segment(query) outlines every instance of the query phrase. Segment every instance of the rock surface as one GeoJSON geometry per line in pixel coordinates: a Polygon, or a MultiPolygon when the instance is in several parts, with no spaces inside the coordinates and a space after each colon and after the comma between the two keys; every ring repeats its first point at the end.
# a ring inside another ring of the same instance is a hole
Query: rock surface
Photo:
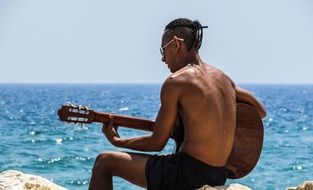
{"type": "Polygon", "coordinates": [[[57,185],[50,181],[44,178],[37,176],[22,173],[22,172],[12,170],[8,170],[1,173],[0,174],[0,190],[67,190],[67,189],[58,185],[57,185]]]}
{"type": "Polygon", "coordinates": [[[285,189],[287,190],[313,190],[313,181],[305,181],[297,187],[289,187],[285,189]]]}
{"type": "MultiPolygon", "coordinates": [[[[27,174],[22,173],[22,172],[12,170],[8,170],[1,173],[0,174],[0,190],[68,190],[65,188],[55,184],[47,179],[38,176],[27,174]]],[[[206,185],[199,189],[197,190],[250,190],[252,189],[248,187],[240,184],[231,184],[222,186],[218,186],[212,187],[208,185],[206,185]]],[[[289,187],[285,189],[287,190],[313,190],[313,181],[305,181],[297,187],[289,187]]]]}
{"type": "Polygon", "coordinates": [[[208,185],[206,185],[199,189],[200,190],[250,190],[252,189],[248,187],[240,184],[229,184],[231,185],[218,186],[212,187],[208,185]]]}
{"type": "MultiPolygon", "coordinates": [[[[58,185],[57,185],[50,181],[44,178],[38,176],[27,174],[22,173],[22,172],[12,170],[8,170],[1,173],[0,174],[0,190],[67,190],[67,189],[58,185]]],[[[232,184],[228,185],[220,186],[213,187],[206,185],[199,189],[200,190],[251,190],[251,189],[243,185],[239,184],[232,184]]]]}

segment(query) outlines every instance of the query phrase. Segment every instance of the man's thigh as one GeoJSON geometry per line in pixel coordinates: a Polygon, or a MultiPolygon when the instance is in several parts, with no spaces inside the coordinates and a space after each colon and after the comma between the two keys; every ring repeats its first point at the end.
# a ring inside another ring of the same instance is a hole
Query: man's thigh
{"type": "Polygon", "coordinates": [[[130,182],[142,187],[146,187],[147,185],[145,173],[145,168],[148,158],[149,160],[150,155],[137,153],[121,152],[107,152],[99,155],[100,156],[96,159],[100,159],[104,162],[110,162],[112,163],[108,163],[113,176],[118,176],[123,178],[130,182]]]}

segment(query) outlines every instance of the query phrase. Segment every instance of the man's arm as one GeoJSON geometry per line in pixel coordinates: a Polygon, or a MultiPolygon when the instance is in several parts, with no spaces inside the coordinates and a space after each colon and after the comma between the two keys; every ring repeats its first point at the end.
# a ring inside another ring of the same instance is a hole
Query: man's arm
{"type": "Polygon", "coordinates": [[[249,91],[244,89],[237,86],[235,86],[236,97],[236,101],[239,102],[245,102],[253,106],[257,111],[261,118],[264,118],[266,115],[266,111],[264,107],[249,91]]]}
{"type": "Polygon", "coordinates": [[[137,150],[142,151],[159,151],[163,149],[167,142],[169,138],[175,123],[177,112],[177,108],[179,93],[177,82],[172,78],[168,78],[164,83],[161,90],[161,106],[156,119],[153,133],[151,135],[147,136],[140,137],[127,139],[121,139],[114,129],[112,123],[103,127],[103,131],[108,140],[115,146],[137,150]]]}
{"type": "Polygon", "coordinates": [[[227,76],[227,77],[231,83],[231,84],[235,90],[236,94],[236,102],[244,102],[249,104],[254,107],[257,111],[261,118],[264,118],[266,115],[266,111],[264,107],[249,91],[242,88],[241,88],[235,84],[233,80],[227,76]]]}

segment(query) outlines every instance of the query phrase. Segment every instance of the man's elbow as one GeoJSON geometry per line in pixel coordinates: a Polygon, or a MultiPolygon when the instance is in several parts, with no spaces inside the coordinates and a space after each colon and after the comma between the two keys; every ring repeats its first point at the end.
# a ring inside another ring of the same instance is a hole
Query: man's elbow
{"type": "Polygon", "coordinates": [[[150,151],[159,152],[163,150],[163,148],[161,147],[154,147],[150,149],[150,151]]]}
{"type": "Polygon", "coordinates": [[[162,151],[164,148],[166,144],[166,141],[165,143],[160,141],[161,140],[154,140],[156,141],[152,141],[151,150],[152,151],[162,151]]]}
{"type": "Polygon", "coordinates": [[[162,151],[164,149],[165,145],[166,144],[162,145],[164,144],[155,143],[155,145],[153,145],[152,150],[153,151],[162,151]]]}

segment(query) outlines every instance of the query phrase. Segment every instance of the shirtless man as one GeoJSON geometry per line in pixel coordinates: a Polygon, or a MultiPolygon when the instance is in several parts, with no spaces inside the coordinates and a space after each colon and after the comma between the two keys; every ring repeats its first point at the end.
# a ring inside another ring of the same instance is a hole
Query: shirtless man
{"type": "Polygon", "coordinates": [[[162,39],[161,50],[162,58],[172,73],[163,83],[160,96],[161,106],[156,119],[153,134],[146,136],[128,139],[121,139],[113,125],[113,118],[103,126],[103,132],[107,138],[114,146],[143,151],[159,151],[163,149],[171,135],[178,113],[183,120],[185,137],[178,153],[164,156],[121,152],[108,152],[100,154],[95,161],[89,190],[112,189],[112,176],[118,176],[144,188],[165,190],[170,189],[195,189],[207,184],[212,186],[224,184],[227,178],[227,172],[225,166],[233,144],[236,121],[236,101],[242,101],[247,102],[254,106],[262,118],[266,115],[265,109],[249,92],[238,87],[220,70],[204,63],[201,59],[198,51],[201,45],[203,26],[197,21],[192,21],[188,19],[176,19],[166,26],[162,39]]]}

